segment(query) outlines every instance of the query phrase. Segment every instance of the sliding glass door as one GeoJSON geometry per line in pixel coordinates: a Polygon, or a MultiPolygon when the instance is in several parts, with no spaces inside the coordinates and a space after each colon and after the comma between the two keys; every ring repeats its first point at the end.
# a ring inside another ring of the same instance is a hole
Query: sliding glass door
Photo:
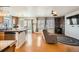
{"type": "Polygon", "coordinates": [[[38,18],[37,24],[38,24],[37,28],[38,26],[38,32],[42,32],[43,29],[45,29],[45,18],[38,18]]]}
{"type": "Polygon", "coordinates": [[[41,17],[36,20],[38,20],[37,25],[38,23],[37,29],[38,27],[38,32],[42,32],[43,29],[47,29],[49,32],[54,33],[54,29],[55,25],[54,22],[54,18],[52,17],[41,17]]]}
{"type": "Polygon", "coordinates": [[[42,29],[47,29],[48,31],[53,33],[54,31],[55,24],[54,23],[54,18],[52,17],[39,17],[35,19],[27,19],[27,29],[31,32],[42,32],[44,30],[42,29]]]}
{"type": "Polygon", "coordinates": [[[49,16],[46,20],[46,28],[49,32],[54,33],[55,23],[54,25],[55,21],[54,23],[54,18],[50,17],[49,16]]]}

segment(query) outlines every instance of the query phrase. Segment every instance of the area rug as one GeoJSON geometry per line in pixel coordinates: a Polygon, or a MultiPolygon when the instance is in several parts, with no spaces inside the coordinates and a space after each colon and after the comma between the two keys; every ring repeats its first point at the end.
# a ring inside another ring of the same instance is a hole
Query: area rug
{"type": "Polygon", "coordinates": [[[70,45],[75,46],[79,46],[79,40],[77,39],[65,36],[60,36],[62,37],[57,37],[58,42],[70,45]]]}

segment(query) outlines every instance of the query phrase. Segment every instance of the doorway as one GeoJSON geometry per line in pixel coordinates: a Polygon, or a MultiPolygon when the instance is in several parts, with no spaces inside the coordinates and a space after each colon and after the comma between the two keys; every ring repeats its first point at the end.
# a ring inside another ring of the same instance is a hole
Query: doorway
{"type": "Polygon", "coordinates": [[[55,18],[55,33],[58,34],[64,34],[65,30],[65,21],[64,17],[59,17],[55,18]]]}

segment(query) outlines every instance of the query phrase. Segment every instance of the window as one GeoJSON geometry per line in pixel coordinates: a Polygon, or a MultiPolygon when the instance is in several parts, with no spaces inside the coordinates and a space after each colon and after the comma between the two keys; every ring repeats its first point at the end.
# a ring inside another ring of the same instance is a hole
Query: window
{"type": "Polygon", "coordinates": [[[37,21],[38,26],[36,27],[38,27],[38,31],[42,31],[45,27],[45,18],[38,18],[38,23],[37,21]]]}
{"type": "Polygon", "coordinates": [[[46,23],[46,28],[49,29],[54,28],[54,19],[52,18],[47,18],[46,23]]]}

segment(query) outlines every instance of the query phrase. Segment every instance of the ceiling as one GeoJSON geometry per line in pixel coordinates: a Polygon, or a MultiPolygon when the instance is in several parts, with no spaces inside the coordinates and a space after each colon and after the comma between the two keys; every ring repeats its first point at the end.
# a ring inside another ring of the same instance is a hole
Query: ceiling
{"type": "Polygon", "coordinates": [[[5,7],[0,7],[3,8],[4,11],[9,14],[14,16],[18,16],[29,17],[40,17],[44,16],[44,17],[48,16],[52,16],[51,12],[52,10],[56,12],[58,15],[59,16],[63,16],[74,11],[79,10],[79,6],[9,6],[5,7]]]}

